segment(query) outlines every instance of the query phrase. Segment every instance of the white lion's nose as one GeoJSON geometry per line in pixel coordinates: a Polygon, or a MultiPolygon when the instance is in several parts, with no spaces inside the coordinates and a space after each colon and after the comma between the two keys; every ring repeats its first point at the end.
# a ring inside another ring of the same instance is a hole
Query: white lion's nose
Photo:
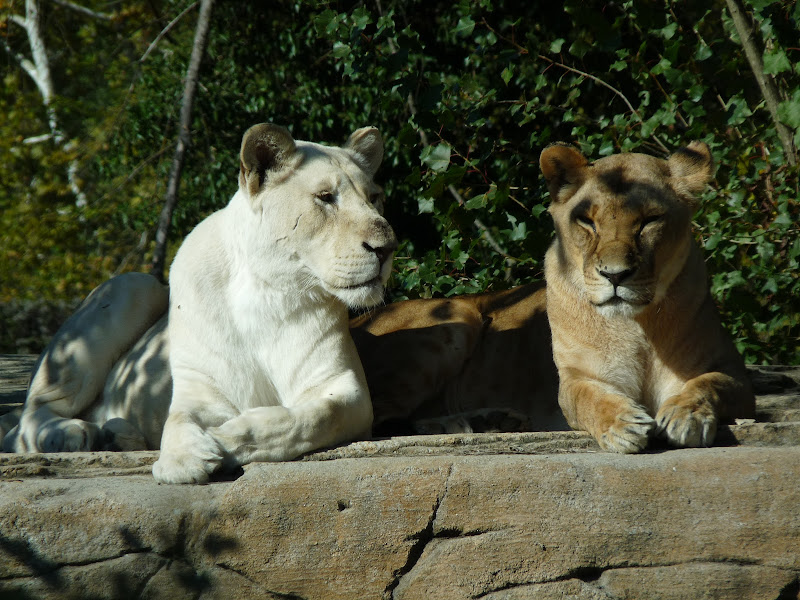
{"type": "Polygon", "coordinates": [[[392,239],[388,244],[375,247],[366,242],[363,242],[363,246],[367,251],[374,252],[379,260],[379,264],[383,265],[391,256],[398,246],[396,240],[392,239]]]}

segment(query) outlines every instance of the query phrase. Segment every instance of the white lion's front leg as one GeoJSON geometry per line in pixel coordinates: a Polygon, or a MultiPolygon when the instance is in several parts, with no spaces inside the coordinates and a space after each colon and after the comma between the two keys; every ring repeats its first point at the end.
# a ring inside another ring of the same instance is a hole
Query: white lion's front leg
{"type": "Polygon", "coordinates": [[[210,475],[220,467],[223,457],[222,451],[214,439],[186,413],[171,412],[165,424],[162,439],[159,459],[153,465],[153,476],[159,483],[207,483],[210,475]]]}
{"type": "Polygon", "coordinates": [[[217,425],[237,414],[217,387],[212,379],[192,369],[177,369],[172,364],[173,390],[169,413],[165,422],[161,438],[159,459],[153,464],[153,473],[156,480],[162,483],[206,483],[211,474],[220,468],[224,455],[223,451],[207,431],[209,427],[217,425]]]}
{"type": "Polygon", "coordinates": [[[208,431],[224,450],[226,467],[233,467],[253,462],[268,462],[290,460],[310,451],[368,437],[370,433],[373,415],[371,402],[367,391],[352,374],[348,373],[303,393],[301,398],[290,406],[273,406],[252,408],[208,431]]]}

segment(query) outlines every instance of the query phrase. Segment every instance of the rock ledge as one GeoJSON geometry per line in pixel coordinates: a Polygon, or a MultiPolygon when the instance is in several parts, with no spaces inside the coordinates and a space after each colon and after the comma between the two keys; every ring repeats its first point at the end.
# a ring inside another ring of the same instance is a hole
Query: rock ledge
{"type": "MultiPolygon", "coordinates": [[[[751,370],[758,394],[758,419],[721,430],[719,447],[681,450],[657,449],[639,456],[604,454],[587,435],[575,432],[402,437],[358,443],[315,453],[291,463],[249,465],[235,480],[188,487],[156,484],[149,472],[156,452],[0,455],[0,597],[25,599],[118,598],[212,599],[481,599],[502,600],[573,598],[586,600],[731,598],[789,600],[800,596],[800,369],[774,367],[751,370]]],[[[0,399],[9,409],[20,400],[18,387],[0,361],[0,399]]]]}

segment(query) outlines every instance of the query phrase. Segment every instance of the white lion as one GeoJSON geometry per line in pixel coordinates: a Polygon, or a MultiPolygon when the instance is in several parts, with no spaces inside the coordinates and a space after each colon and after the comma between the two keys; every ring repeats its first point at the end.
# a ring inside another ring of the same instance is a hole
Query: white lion
{"type": "Polygon", "coordinates": [[[238,191],[226,207],[208,217],[185,239],[171,268],[169,292],[147,274],[122,275],[99,287],[59,331],[38,362],[18,427],[6,436],[3,448],[20,452],[82,450],[106,447],[136,449],[161,446],[161,454],[152,471],[158,481],[172,483],[205,482],[211,473],[255,461],[286,461],[312,450],[369,436],[373,413],[364,373],[348,328],[347,306],[368,307],[381,302],[397,240],[381,213],[383,194],[373,177],[383,157],[382,139],[374,127],[356,130],[341,149],[296,140],[282,127],[263,123],[247,130],[242,142],[238,191]],[[169,295],[169,316],[162,318],[169,295]]]}

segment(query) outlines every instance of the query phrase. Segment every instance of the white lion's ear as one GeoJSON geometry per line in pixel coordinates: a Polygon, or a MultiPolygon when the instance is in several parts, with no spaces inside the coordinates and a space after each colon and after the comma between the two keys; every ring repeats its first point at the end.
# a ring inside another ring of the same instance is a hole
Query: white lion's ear
{"type": "Polygon", "coordinates": [[[709,146],[703,142],[693,141],[687,146],[679,149],[669,157],[668,162],[672,186],[679,195],[694,202],[696,196],[704,190],[713,173],[713,159],[709,146]]]}
{"type": "Polygon", "coordinates": [[[384,151],[384,147],[382,137],[379,131],[373,127],[365,127],[357,130],[351,134],[343,148],[350,150],[355,153],[354,157],[367,174],[373,177],[377,171],[383,159],[384,151]]]}
{"type": "Polygon", "coordinates": [[[540,156],[540,168],[547,182],[552,202],[566,201],[577,189],[585,178],[585,168],[588,164],[587,160],[577,149],[565,144],[554,144],[544,149],[540,156]]]}
{"type": "Polygon", "coordinates": [[[285,166],[288,160],[296,151],[295,141],[287,129],[273,124],[263,123],[250,127],[243,136],[240,157],[239,187],[252,198],[260,189],[270,172],[278,171],[285,166]]]}

